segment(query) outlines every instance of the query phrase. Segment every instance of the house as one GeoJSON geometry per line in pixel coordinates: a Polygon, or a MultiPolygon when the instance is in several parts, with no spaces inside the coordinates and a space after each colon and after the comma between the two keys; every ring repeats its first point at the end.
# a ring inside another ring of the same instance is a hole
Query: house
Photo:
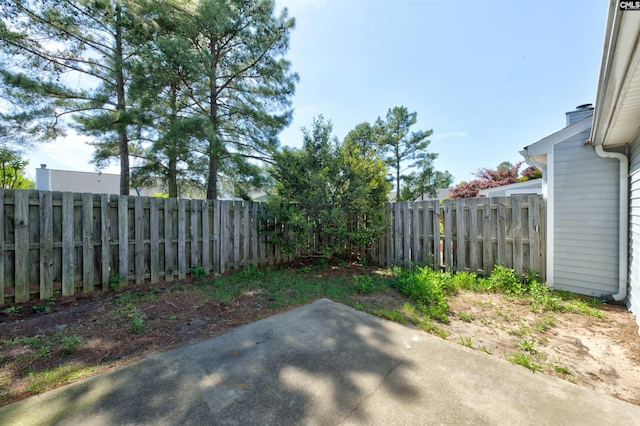
{"type": "MultiPolygon", "coordinates": [[[[50,191],[64,191],[82,193],[107,194],[119,194],[120,182],[120,175],[97,172],[83,172],[51,169],[47,168],[45,164],[41,164],[41,167],[36,169],[36,189],[50,191]]],[[[130,188],[130,195],[147,196],[151,196],[162,191],[158,188],[130,188]]]]}
{"type": "Polygon", "coordinates": [[[640,312],[640,12],[622,10],[617,1],[611,0],[595,106],[581,105],[574,111],[567,113],[567,126],[555,133],[527,147],[521,152],[528,164],[536,165],[543,170],[543,193],[547,201],[547,281],[553,288],[625,302],[638,319],[640,312]]]}
{"type": "MultiPolygon", "coordinates": [[[[444,199],[448,199],[449,195],[449,191],[454,188],[440,188],[436,190],[436,194],[435,198],[433,197],[429,194],[424,193],[418,196],[414,201],[423,201],[428,200],[426,201],[435,200],[441,201],[444,199]]],[[[395,197],[395,192],[392,193],[393,198],[392,199],[395,197]]]]}
{"type": "Polygon", "coordinates": [[[481,190],[479,192],[479,197],[499,197],[515,195],[527,195],[536,194],[541,195],[543,186],[542,183],[542,179],[533,179],[527,181],[519,182],[481,190]]]}

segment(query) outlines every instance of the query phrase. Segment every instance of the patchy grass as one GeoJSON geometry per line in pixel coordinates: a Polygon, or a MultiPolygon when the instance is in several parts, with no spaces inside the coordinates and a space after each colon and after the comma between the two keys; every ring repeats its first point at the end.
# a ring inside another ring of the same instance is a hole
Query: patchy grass
{"type": "MultiPolygon", "coordinates": [[[[384,269],[336,262],[318,261],[297,267],[281,268],[250,268],[221,277],[200,276],[193,282],[166,283],[164,287],[137,288],[132,286],[109,292],[91,308],[68,315],[61,328],[49,318],[60,314],[61,303],[72,303],[76,307],[82,306],[79,301],[33,304],[52,308],[47,312],[43,308],[7,310],[5,321],[16,321],[0,335],[0,405],[62,385],[117,365],[124,365],[150,353],[218,334],[236,326],[322,298],[327,298],[386,319],[417,328],[438,337],[508,360],[531,370],[555,375],[575,383],[596,387],[607,380],[623,380],[627,375],[607,376],[594,365],[582,367],[576,354],[580,354],[585,337],[566,336],[568,326],[575,333],[591,325],[616,330],[620,327],[610,326],[606,307],[596,300],[548,290],[532,273],[522,279],[509,269],[496,267],[489,278],[467,273],[438,272],[426,267],[384,269]]],[[[617,397],[637,403],[633,396],[616,393],[617,397]]]]}

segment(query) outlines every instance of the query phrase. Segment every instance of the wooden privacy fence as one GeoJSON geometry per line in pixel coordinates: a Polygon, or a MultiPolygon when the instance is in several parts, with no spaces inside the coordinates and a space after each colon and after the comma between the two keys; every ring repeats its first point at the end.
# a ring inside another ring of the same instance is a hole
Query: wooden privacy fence
{"type": "MultiPolygon", "coordinates": [[[[272,244],[266,244],[258,234],[258,220],[263,204],[254,202],[171,199],[25,190],[0,190],[0,295],[4,296],[0,303],[20,303],[36,298],[45,299],[60,293],[64,296],[109,289],[112,284],[142,283],[185,278],[195,268],[204,273],[222,273],[251,265],[271,265],[292,261],[294,256],[281,254],[272,244]]],[[[544,203],[539,195],[480,199],[447,200],[441,205],[436,201],[390,203],[386,206],[389,225],[383,236],[368,248],[351,248],[349,253],[358,253],[374,263],[385,266],[431,264],[437,268],[489,274],[496,263],[523,273],[530,269],[538,272],[545,278],[544,203]]]]}
{"type": "Polygon", "coordinates": [[[438,268],[444,268],[455,271],[467,271],[488,275],[495,265],[507,266],[523,274],[530,270],[537,272],[545,280],[545,212],[544,201],[540,195],[445,200],[441,205],[438,201],[398,202],[388,204],[389,231],[370,250],[369,255],[374,262],[386,265],[411,265],[430,264],[438,268]]]}
{"type": "Polygon", "coordinates": [[[257,220],[262,204],[238,201],[213,201],[69,193],[28,190],[0,190],[0,295],[4,295],[3,303],[23,302],[33,298],[45,299],[56,294],[69,295],[109,289],[111,284],[124,285],[129,282],[140,284],[146,280],[154,283],[162,280],[183,279],[194,268],[201,268],[204,273],[220,273],[250,265],[275,264],[291,260],[290,256],[283,255],[273,245],[265,244],[258,236],[257,220]]]}

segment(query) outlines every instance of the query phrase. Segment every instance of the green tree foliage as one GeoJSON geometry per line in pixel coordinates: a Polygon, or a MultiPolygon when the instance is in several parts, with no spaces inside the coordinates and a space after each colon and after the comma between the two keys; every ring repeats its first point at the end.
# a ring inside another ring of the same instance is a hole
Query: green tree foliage
{"type": "Polygon", "coordinates": [[[29,162],[21,157],[19,152],[12,150],[5,146],[0,146],[0,188],[9,189],[23,189],[32,188],[35,186],[34,182],[24,176],[24,170],[29,162]]]}
{"type": "Polygon", "coordinates": [[[411,127],[417,123],[417,112],[409,113],[408,108],[400,106],[389,109],[385,121],[378,117],[373,130],[376,137],[381,154],[385,157],[386,164],[391,170],[390,174],[395,183],[397,200],[415,199],[419,194],[426,193],[434,196],[437,188],[448,186],[453,177],[447,172],[438,172],[434,170],[433,161],[437,158],[437,154],[426,151],[430,143],[427,138],[432,134],[432,130],[411,132],[411,127]],[[402,174],[408,170],[413,170],[409,173],[402,174]],[[405,183],[404,190],[401,181],[405,183]]]}
{"type": "Polygon", "coordinates": [[[401,191],[401,200],[415,200],[422,195],[430,198],[437,198],[437,189],[446,188],[453,184],[454,178],[447,170],[443,172],[436,170],[432,167],[418,167],[420,171],[411,173],[403,177],[404,184],[401,191]]]}
{"type": "Polygon", "coordinates": [[[17,83],[30,82],[32,88],[22,84],[16,85],[22,90],[32,93],[31,99],[45,97],[57,104],[52,118],[54,127],[59,125],[61,118],[67,115],[73,115],[78,130],[96,138],[96,160],[98,164],[114,156],[119,158],[121,171],[120,193],[129,194],[129,149],[131,127],[134,123],[128,108],[127,85],[129,74],[126,65],[143,41],[139,39],[146,25],[137,14],[138,2],[131,0],[43,0],[21,1],[15,0],[3,2],[0,38],[4,51],[10,58],[10,63],[2,72],[17,75],[25,74],[25,79],[14,79],[17,83]]]}
{"type": "Polygon", "coordinates": [[[284,252],[305,255],[326,255],[343,254],[348,245],[360,246],[369,244],[378,236],[384,225],[384,205],[390,186],[385,179],[386,172],[384,164],[374,149],[363,147],[351,138],[340,144],[331,134],[333,125],[321,116],[314,120],[311,130],[303,129],[303,147],[299,149],[285,148],[274,156],[275,163],[270,170],[275,183],[275,192],[268,203],[267,213],[263,218],[263,229],[268,240],[277,244],[284,252]]]}
{"type": "Polygon", "coordinates": [[[130,167],[136,184],[163,181],[172,197],[180,192],[179,187],[207,186],[207,198],[217,198],[219,178],[233,188],[231,193],[245,193],[248,186],[259,181],[261,174],[254,161],[269,159],[278,144],[277,134],[291,121],[290,97],[294,92],[297,75],[290,71],[290,63],[284,59],[294,22],[285,9],[276,17],[273,0],[34,0],[30,1],[6,0],[0,13],[0,47],[6,60],[1,69],[7,92],[24,105],[21,112],[3,118],[2,136],[8,123],[16,123],[15,129],[40,119],[33,132],[45,122],[50,130],[58,127],[66,116],[74,117],[76,129],[94,139],[94,161],[99,168],[115,158],[119,159],[121,171],[120,193],[129,193],[130,167]],[[42,99],[52,102],[52,107],[36,109],[33,105],[48,106],[42,99]],[[130,156],[135,160],[133,168],[129,166],[130,156]]]}
{"type": "Polygon", "coordinates": [[[135,109],[139,144],[130,151],[135,164],[132,168],[132,182],[137,186],[156,186],[162,182],[171,198],[203,192],[206,167],[196,149],[199,140],[204,137],[202,130],[206,125],[206,120],[194,114],[190,107],[189,84],[198,74],[197,64],[190,58],[191,42],[179,33],[181,15],[177,9],[170,7],[171,2],[147,2],[142,12],[147,18],[156,22],[149,41],[141,47],[137,56],[131,60],[131,81],[129,87],[129,96],[135,109]]]}
{"type": "Polygon", "coordinates": [[[193,3],[186,3],[181,9],[185,24],[179,30],[183,36],[191,42],[192,48],[189,59],[198,71],[190,79],[188,92],[193,114],[201,118],[206,124],[198,151],[205,157],[207,165],[207,199],[217,199],[219,177],[229,179],[239,171],[239,162],[244,162],[240,169],[253,172],[242,178],[246,181],[258,178],[250,164],[251,160],[268,160],[278,146],[278,134],[291,120],[290,98],[294,92],[298,76],[290,71],[290,64],[284,57],[289,45],[289,34],[295,24],[294,19],[289,18],[285,8],[277,17],[274,13],[274,0],[245,1],[241,0],[203,0],[193,3]]]}

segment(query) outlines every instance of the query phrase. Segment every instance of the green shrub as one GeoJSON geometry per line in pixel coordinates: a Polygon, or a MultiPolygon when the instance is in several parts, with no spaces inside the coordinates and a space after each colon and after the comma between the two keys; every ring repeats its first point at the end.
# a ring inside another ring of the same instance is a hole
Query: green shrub
{"type": "Polygon", "coordinates": [[[452,294],[455,290],[453,285],[452,274],[447,272],[437,272],[427,267],[419,267],[411,270],[402,270],[395,280],[394,285],[400,292],[417,302],[418,307],[423,313],[429,317],[438,319],[444,322],[448,320],[447,314],[450,308],[446,299],[446,294],[452,294]]]}
{"type": "Polygon", "coordinates": [[[525,293],[527,289],[526,286],[517,275],[515,271],[504,266],[496,265],[488,278],[489,284],[489,289],[496,291],[502,291],[508,294],[521,295],[525,293]]]}

